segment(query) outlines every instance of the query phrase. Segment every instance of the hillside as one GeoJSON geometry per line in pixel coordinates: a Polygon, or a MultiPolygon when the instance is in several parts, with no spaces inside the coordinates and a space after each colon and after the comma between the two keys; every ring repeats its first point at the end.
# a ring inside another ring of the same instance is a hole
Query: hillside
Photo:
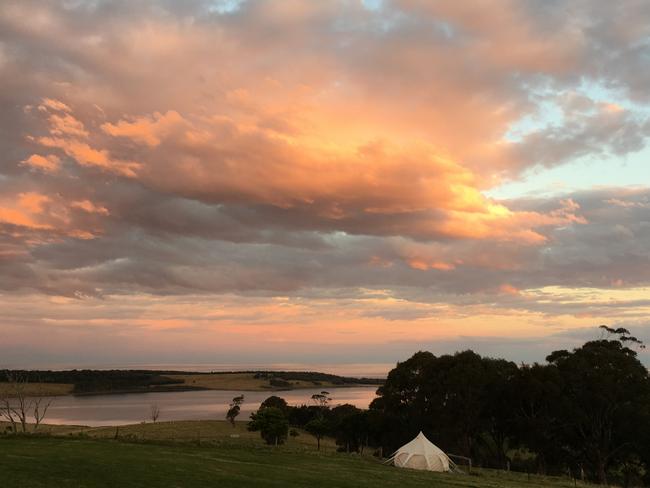
{"type": "Polygon", "coordinates": [[[77,488],[81,486],[88,488],[121,487],[195,488],[211,486],[244,488],[249,487],[305,487],[378,488],[399,486],[403,488],[434,486],[438,488],[567,488],[575,486],[571,480],[533,476],[529,479],[525,474],[483,471],[475,475],[455,474],[440,474],[405,470],[383,465],[377,460],[371,457],[317,451],[293,447],[266,447],[239,440],[208,445],[161,443],[143,443],[77,438],[37,437],[0,437],[0,470],[3,474],[3,485],[25,488],[77,488]]]}
{"type": "Polygon", "coordinates": [[[165,376],[174,380],[183,380],[182,385],[213,390],[266,391],[276,390],[276,391],[307,388],[324,388],[381,384],[383,380],[364,378],[353,378],[314,372],[272,372],[261,371],[257,372],[207,373],[191,374],[170,374],[165,376]]]}
{"type": "MultiPolygon", "coordinates": [[[[223,372],[202,373],[196,372],[139,370],[67,370],[65,371],[0,371],[0,378],[5,378],[8,374],[28,380],[29,392],[50,396],[71,394],[80,395],[119,393],[178,391],[199,390],[274,391],[307,388],[324,388],[366,385],[380,385],[384,380],[373,378],[361,378],[345,377],[324,373],[312,372],[262,371],[223,372]]],[[[0,395],[11,394],[11,387],[5,382],[0,382],[0,395]]]]}

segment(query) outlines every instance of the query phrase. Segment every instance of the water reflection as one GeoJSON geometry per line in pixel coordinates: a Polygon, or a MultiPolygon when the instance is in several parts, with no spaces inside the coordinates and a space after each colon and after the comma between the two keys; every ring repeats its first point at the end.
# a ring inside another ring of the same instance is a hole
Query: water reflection
{"type": "MultiPolygon", "coordinates": [[[[150,408],[153,404],[159,405],[161,412],[159,421],[184,420],[225,419],[228,404],[233,397],[243,393],[245,398],[239,419],[246,420],[268,396],[275,394],[285,399],[289,405],[309,404],[312,393],[319,393],[321,389],[298,390],[275,392],[246,392],[225,390],[219,391],[198,391],[124,394],[74,397],[74,396],[57,397],[50,408],[45,422],[52,424],[67,424],[96,426],[129,424],[149,420],[150,408]]],[[[349,403],[361,408],[366,408],[375,397],[376,386],[366,387],[328,388],[333,405],[349,403]]]]}

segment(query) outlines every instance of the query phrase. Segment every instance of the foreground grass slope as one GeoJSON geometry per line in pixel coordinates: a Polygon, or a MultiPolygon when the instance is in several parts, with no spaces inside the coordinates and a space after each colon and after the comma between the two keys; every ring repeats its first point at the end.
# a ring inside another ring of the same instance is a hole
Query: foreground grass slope
{"type": "MultiPolygon", "coordinates": [[[[33,424],[27,424],[27,432],[53,436],[68,436],[105,439],[114,439],[130,441],[148,441],[214,443],[228,442],[262,447],[264,443],[258,432],[251,432],[247,430],[248,421],[237,421],[233,427],[228,421],[218,420],[184,420],[186,421],[151,422],[119,426],[87,427],[89,426],[42,424],[36,432],[33,424]]],[[[316,449],[317,443],[315,437],[300,429],[294,429],[300,434],[296,437],[290,436],[285,443],[288,448],[295,448],[316,449]]],[[[321,440],[321,449],[327,451],[336,451],[337,446],[332,438],[326,437],[321,440]]],[[[11,424],[0,421],[0,432],[4,432],[11,424]]]]}
{"type": "Polygon", "coordinates": [[[477,476],[454,474],[440,474],[399,469],[384,465],[372,458],[333,453],[319,453],[312,450],[246,445],[225,442],[206,446],[172,443],[130,443],[121,441],[52,437],[0,437],[0,472],[2,476],[2,486],[28,488],[54,487],[59,488],[149,487],[172,488],[217,487],[331,487],[380,488],[384,487],[495,488],[561,488],[574,486],[569,480],[534,477],[529,481],[526,475],[484,472],[477,476]]]}
{"type": "MultiPolygon", "coordinates": [[[[234,427],[228,421],[212,420],[189,421],[180,421],[134,424],[118,427],[78,427],[70,426],[67,430],[60,425],[50,433],[54,435],[81,435],[93,438],[103,438],[114,439],[116,435],[123,440],[162,441],[183,442],[226,442],[250,445],[259,447],[265,445],[258,432],[252,432],[247,429],[248,421],[236,422],[234,427]]],[[[286,441],[287,447],[296,448],[316,449],[317,443],[315,437],[301,429],[294,429],[300,434],[295,437],[289,437],[286,441]]],[[[333,438],[326,437],[321,440],[321,449],[335,451],[337,447],[333,438]]]]}

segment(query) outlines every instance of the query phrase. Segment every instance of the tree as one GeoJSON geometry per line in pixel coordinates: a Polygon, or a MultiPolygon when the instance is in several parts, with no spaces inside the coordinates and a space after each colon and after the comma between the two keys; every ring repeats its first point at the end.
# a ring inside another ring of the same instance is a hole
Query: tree
{"type": "Polygon", "coordinates": [[[291,425],[303,427],[311,420],[320,415],[322,415],[323,411],[321,408],[314,405],[302,405],[294,407],[288,407],[287,412],[287,416],[291,425]]]}
{"type": "Polygon", "coordinates": [[[312,401],[319,407],[325,409],[327,408],[331,399],[328,395],[329,395],[329,392],[325,391],[321,391],[320,393],[313,394],[311,397],[312,401]]]}
{"type": "Polygon", "coordinates": [[[362,452],[369,439],[369,432],[368,411],[363,411],[352,405],[348,404],[344,404],[336,407],[331,410],[328,416],[330,426],[329,428],[341,450],[348,452],[362,452]]]}
{"type": "Polygon", "coordinates": [[[28,420],[31,416],[34,420],[34,431],[36,431],[46,416],[47,412],[53,401],[44,394],[39,384],[31,385],[27,374],[20,374],[7,371],[7,391],[0,398],[0,413],[11,425],[12,431],[16,434],[18,425],[20,425],[22,433],[26,433],[28,420]]]}
{"type": "Polygon", "coordinates": [[[17,432],[17,424],[19,423],[23,433],[27,432],[27,422],[29,411],[32,407],[32,401],[29,397],[27,391],[29,383],[26,375],[20,375],[7,372],[8,391],[3,397],[3,416],[11,423],[13,432],[17,432]]]}
{"type": "Polygon", "coordinates": [[[4,394],[1,399],[1,408],[0,412],[7,422],[9,422],[11,426],[11,432],[16,433],[17,431],[17,416],[14,412],[14,408],[11,397],[7,394],[4,394]]]}
{"type": "Polygon", "coordinates": [[[287,402],[283,398],[273,395],[264,400],[261,404],[259,409],[272,407],[277,408],[282,411],[286,414],[287,410],[288,410],[288,406],[287,402]]]}
{"type": "Polygon", "coordinates": [[[229,405],[229,409],[226,414],[226,417],[233,427],[235,427],[235,421],[236,417],[240,414],[241,409],[241,405],[243,404],[244,399],[244,395],[240,395],[233,398],[231,403],[229,405]]]}
{"type": "Polygon", "coordinates": [[[150,407],[150,417],[154,424],[157,421],[160,415],[160,409],[158,405],[153,403],[150,407]]]}
{"type": "Polygon", "coordinates": [[[606,485],[608,468],[613,464],[625,462],[648,442],[642,436],[648,425],[648,405],[650,401],[650,381],[647,370],[637,358],[636,352],[626,346],[623,337],[629,337],[629,332],[624,329],[613,333],[622,336],[617,340],[603,339],[589,342],[571,352],[564,350],[554,352],[546,358],[551,366],[557,368],[561,380],[559,396],[567,400],[561,405],[562,411],[557,414],[564,419],[562,438],[576,460],[585,462],[595,480],[606,485]]]}
{"type": "Polygon", "coordinates": [[[47,398],[41,395],[38,395],[32,398],[33,404],[34,432],[36,431],[45,417],[49,408],[53,402],[52,398],[47,398]]]}
{"type": "Polygon", "coordinates": [[[503,417],[508,414],[500,408],[499,399],[507,383],[516,374],[517,366],[509,361],[484,358],[470,350],[437,357],[430,353],[420,351],[403,363],[399,363],[389,374],[385,383],[378,391],[380,399],[372,404],[371,409],[379,409],[393,420],[387,424],[389,431],[384,437],[389,443],[382,446],[389,450],[394,450],[400,445],[414,437],[420,430],[449,450],[470,457],[477,456],[480,447],[477,442],[485,437],[486,431],[493,441],[491,445],[499,447],[501,458],[506,444],[503,417]]]}
{"type": "Polygon", "coordinates": [[[320,450],[320,442],[322,438],[328,433],[329,429],[329,425],[323,416],[318,416],[310,421],[305,425],[305,429],[311,434],[316,437],[317,441],[317,449],[320,450]]]}
{"type": "Polygon", "coordinates": [[[251,415],[251,420],[248,425],[248,430],[253,431],[260,431],[261,436],[268,445],[278,445],[284,443],[287,437],[289,426],[288,420],[282,411],[275,407],[265,407],[260,409],[251,415]]]}
{"type": "Polygon", "coordinates": [[[522,366],[510,385],[510,393],[508,397],[510,404],[510,408],[506,408],[506,414],[510,414],[512,421],[509,427],[512,436],[516,443],[527,448],[536,454],[535,460],[538,473],[543,474],[547,473],[549,466],[558,466],[566,463],[570,456],[561,438],[564,425],[562,412],[566,409],[565,404],[567,399],[561,395],[562,385],[562,379],[559,371],[555,366],[534,364],[529,366],[522,366]]]}

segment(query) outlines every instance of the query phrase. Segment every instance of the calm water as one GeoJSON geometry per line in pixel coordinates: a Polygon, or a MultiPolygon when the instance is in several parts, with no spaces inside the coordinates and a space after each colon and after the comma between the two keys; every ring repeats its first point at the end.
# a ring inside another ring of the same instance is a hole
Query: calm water
{"type": "MultiPolygon", "coordinates": [[[[70,396],[56,397],[48,412],[45,422],[52,424],[69,424],[94,426],[131,424],[149,420],[150,406],[156,404],[161,410],[160,421],[181,420],[225,419],[225,414],[231,399],[243,392],[224,390],[222,391],[198,391],[122,394],[78,397],[70,396]]],[[[309,404],[312,393],[318,393],[323,389],[306,389],[300,390],[273,392],[244,392],[245,399],[239,419],[247,420],[251,412],[256,411],[262,401],[274,394],[283,398],[291,405],[309,404]]],[[[328,388],[333,405],[349,403],[361,408],[366,408],[375,397],[376,386],[368,387],[328,388]]]]}

